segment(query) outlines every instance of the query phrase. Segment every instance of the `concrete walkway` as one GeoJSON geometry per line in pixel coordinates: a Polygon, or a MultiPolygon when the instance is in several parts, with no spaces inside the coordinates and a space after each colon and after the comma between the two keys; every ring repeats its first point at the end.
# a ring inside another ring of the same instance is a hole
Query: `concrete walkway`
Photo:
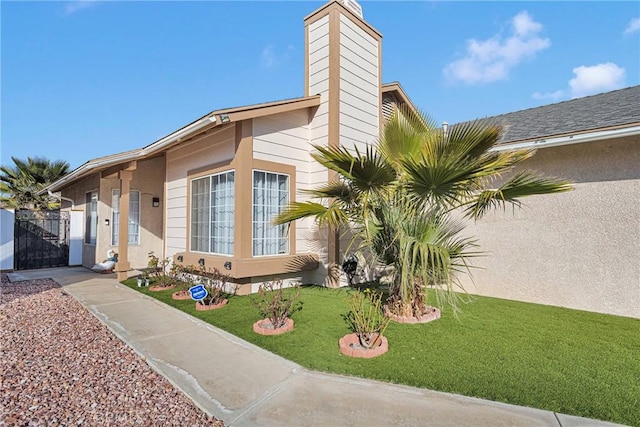
{"type": "Polygon", "coordinates": [[[185,393],[204,411],[231,426],[327,426],[360,425],[367,426],[390,425],[417,426],[613,426],[613,424],[540,410],[422,389],[310,371],[118,283],[114,275],[100,275],[83,268],[62,268],[10,273],[11,282],[41,278],[53,278],[121,339],[143,357],[152,367],[185,393]]]}

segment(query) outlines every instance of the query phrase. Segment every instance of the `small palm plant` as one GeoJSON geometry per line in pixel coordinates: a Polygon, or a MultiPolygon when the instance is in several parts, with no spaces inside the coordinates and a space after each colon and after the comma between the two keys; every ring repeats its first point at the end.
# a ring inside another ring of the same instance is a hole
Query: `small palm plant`
{"type": "Polygon", "coordinates": [[[529,171],[513,172],[514,167],[535,154],[532,150],[494,150],[500,139],[501,127],[492,124],[473,122],[454,126],[446,132],[436,127],[427,116],[406,108],[399,108],[386,124],[376,145],[367,147],[364,151],[338,146],[313,146],[317,151],[313,156],[316,161],[336,173],[337,178],[308,192],[315,200],[302,202],[294,201],[274,220],[278,225],[309,217],[314,218],[318,224],[351,236],[351,246],[376,262],[393,270],[388,307],[393,314],[418,316],[425,312],[426,287],[434,287],[438,299],[444,298],[456,312],[461,273],[469,274],[469,259],[480,254],[474,239],[460,236],[466,219],[476,220],[492,209],[503,208],[508,204],[521,206],[520,199],[526,196],[570,191],[571,186],[567,181],[535,175],[529,171]]]}

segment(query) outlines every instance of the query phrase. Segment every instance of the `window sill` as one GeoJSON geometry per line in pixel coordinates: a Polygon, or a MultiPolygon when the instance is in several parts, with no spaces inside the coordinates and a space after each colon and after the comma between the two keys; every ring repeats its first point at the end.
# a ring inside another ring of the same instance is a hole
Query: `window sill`
{"type": "Polygon", "coordinates": [[[204,260],[204,265],[207,269],[212,268],[217,268],[221,273],[227,274],[235,279],[248,279],[254,277],[268,276],[295,273],[317,269],[319,263],[317,254],[278,255],[254,258],[243,258],[187,252],[182,252],[174,255],[173,260],[176,264],[198,266],[200,258],[204,260]],[[225,268],[225,263],[231,263],[230,269],[225,268]],[[177,260],[180,255],[182,257],[182,261],[177,260]]]}

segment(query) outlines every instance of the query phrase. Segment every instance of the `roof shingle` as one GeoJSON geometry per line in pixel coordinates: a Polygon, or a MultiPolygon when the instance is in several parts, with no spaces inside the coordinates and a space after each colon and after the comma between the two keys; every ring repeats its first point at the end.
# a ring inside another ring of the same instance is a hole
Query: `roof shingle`
{"type": "Polygon", "coordinates": [[[503,125],[503,134],[499,143],[504,143],[529,140],[558,135],[562,135],[640,123],[640,85],[627,88],[543,106],[485,118],[479,120],[503,125]]]}

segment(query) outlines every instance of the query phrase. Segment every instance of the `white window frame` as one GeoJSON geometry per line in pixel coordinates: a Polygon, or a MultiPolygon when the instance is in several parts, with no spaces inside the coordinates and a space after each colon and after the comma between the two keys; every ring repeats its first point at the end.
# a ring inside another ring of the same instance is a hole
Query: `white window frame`
{"type": "Polygon", "coordinates": [[[84,244],[96,246],[97,242],[98,214],[98,190],[94,190],[85,193],[85,213],[86,217],[85,222],[85,227],[84,244]],[[93,210],[94,206],[96,210],[93,210]]]}
{"type": "Polygon", "coordinates": [[[189,248],[190,252],[230,257],[234,257],[235,247],[235,206],[236,198],[235,189],[236,179],[235,169],[230,169],[208,175],[196,177],[190,180],[190,194],[189,231],[189,248]],[[233,175],[232,196],[232,203],[225,205],[228,209],[221,214],[226,217],[226,220],[220,221],[222,227],[230,228],[230,232],[226,237],[231,240],[226,243],[230,249],[226,252],[213,250],[213,242],[216,237],[220,238],[220,236],[213,236],[216,228],[212,226],[212,203],[211,198],[214,190],[213,179],[223,175],[233,175]],[[194,231],[194,182],[205,179],[209,179],[208,202],[208,206],[206,222],[208,228],[207,251],[199,250],[194,249],[193,235],[194,231]]]}
{"type": "MultiPolygon", "coordinates": [[[[130,195],[129,216],[127,232],[128,238],[128,245],[140,245],[140,219],[141,197],[140,191],[134,190],[130,190],[130,195]],[[137,194],[137,210],[133,209],[131,208],[136,205],[131,203],[131,194],[137,194]],[[134,240],[130,239],[132,235],[131,230],[132,225],[136,227],[134,236],[136,236],[134,240]]],[[[112,212],[111,217],[111,246],[117,246],[120,241],[116,241],[116,237],[119,237],[119,209],[120,189],[112,189],[112,197],[111,208],[112,212]],[[118,220],[116,220],[116,215],[118,216],[118,220]]]]}
{"type": "Polygon", "coordinates": [[[276,226],[272,226],[271,223],[273,216],[267,221],[262,220],[257,222],[256,218],[256,198],[255,191],[257,190],[255,181],[256,173],[262,173],[279,176],[284,176],[287,178],[286,187],[286,199],[283,205],[278,206],[274,215],[280,213],[289,203],[291,196],[291,175],[287,173],[271,171],[259,169],[253,169],[252,172],[252,221],[251,227],[252,231],[252,237],[251,242],[252,256],[255,258],[279,256],[289,255],[291,251],[291,236],[289,230],[289,226],[286,224],[276,226]],[[255,244],[257,239],[256,234],[256,225],[260,221],[264,227],[283,230],[278,233],[276,247],[278,249],[282,241],[285,245],[286,249],[282,252],[270,254],[256,254],[256,246],[255,244]]]}

